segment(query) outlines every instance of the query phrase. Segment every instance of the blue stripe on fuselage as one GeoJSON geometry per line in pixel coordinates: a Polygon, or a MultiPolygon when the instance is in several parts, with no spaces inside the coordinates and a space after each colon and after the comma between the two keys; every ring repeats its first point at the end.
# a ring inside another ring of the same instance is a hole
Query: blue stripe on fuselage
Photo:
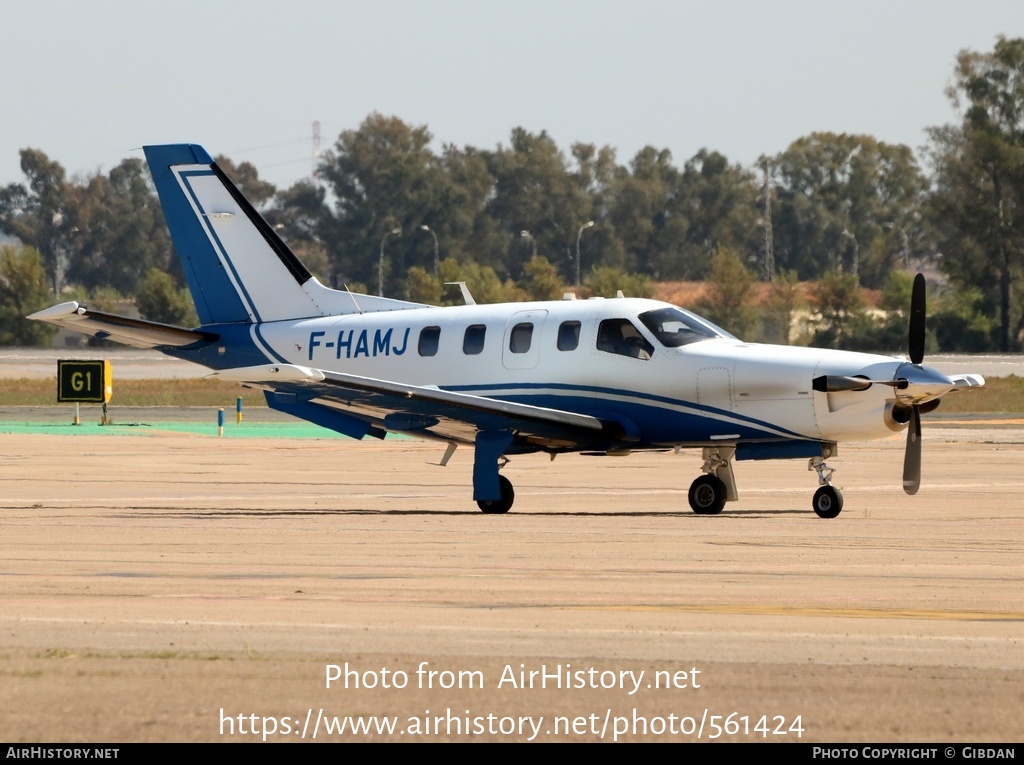
{"type": "Polygon", "coordinates": [[[695,419],[704,423],[704,427],[714,424],[714,428],[707,431],[707,436],[738,433],[745,437],[787,437],[803,439],[810,437],[781,426],[727,410],[673,398],[630,390],[592,386],[551,383],[527,383],[465,386],[442,386],[449,390],[513,401],[600,417],[602,412],[616,412],[631,420],[641,429],[645,440],[662,442],[663,438],[650,435],[667,431],[661,426],[667,421],[675,423],[667,430],[677,435],[669,437],[668,441],[677,440],[679,424],[674,422],[676,418],[695,419]],[[580,393],[591,393],[602,397],[615,396],[631,400],[626,402],[576,395],[580,393]],[[679,412],[680,408],[704,413],[679,412]],[[517,393],[524,390],[537,391],[529,393],[517,393]]]}
{"type": "Polygon", "coordinates": [[[274,349],[270,345],[262,335],[261,326],[260,324],[254,324],[253,329],[258,341],[264,351],[269,353],[280,363],[289,364],[292,363],[282,356],[274,349]]]}

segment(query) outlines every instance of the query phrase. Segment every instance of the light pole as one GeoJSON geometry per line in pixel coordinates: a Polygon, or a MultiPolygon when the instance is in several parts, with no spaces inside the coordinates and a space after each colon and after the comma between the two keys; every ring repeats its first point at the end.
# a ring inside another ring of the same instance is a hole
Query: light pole
{"type": "Polygon", "coordinates": [[[771,162],[768,157],[762,155],[761,160],[764,177],[763,193],[764,197],[764,215],[758,220],[763,226],[763,235],[764,243],[763,248],[762,275],[765,281],[770,283],[774,280],[775,270],[773,243],[772,198],[772,174],[773,170],[771,162]]]}
{"type": "Polygon", "coordinates": [[[54,294],[59,296],[63,290],[66,265],[70,260],[69,253],[71,249],[70,238],[78,234],[80,229],[76,226],[70,226],[62,235],[61,230],[65,224],[65,215],[60,212],[54,212],[51,217],[51,222],[53,233],[50,239],[54,263],[53,284],[54,294]]]}
{"type": "Polygon", "coordinates": [[[595,225],[595,222],[591,220],[580,226],[577,237],[576,246],[576,287],[579,288],[581,283],[580,274],[580,242],[583,231],[595,225]]]}
{"type": "Polygon", "coordinates": [[[536,241],[532,234],[527,230],[523,229],[520,233],[520,237],[525,238],[529,240],[532,246],[532,254],[534,258],[537,256],[537,246],[536,241]]]}
{"type": "MultiPolygon", "coordinates": [[[[853,201],[849,196],[849,187],[853,174],[853,159],[862,151],[862,146],[859,142],[848,154],[839,169],[847,172],[846,191],[848,197],[845,201],[846,217],[848,226],[852,225],[851,216],[851,212],[853,201]]],[[[841,235],[852,240],[853,244],[853,251],[852,272],[859,282],[859,245],[855,236],[845,227],[841,235]]],[[[840,274],[842,271],[840,257],[840,274]]]]}
{"type": "Polygon", "coordinates": [[[384,244],[389,235],[401,235],[401,227],[396,227],[384,234],[381,240],[380,249],[380,254],[378,268],[378,296],[383,296],[383,274],[384,252],[384,244]]]}
{"type": "Polygon", "coordinates": [[[419,225],[420,229],[428,232],[432,235],[434,242],[434,276],[437,277],[439,273],[439,249],[438,240],[435,232],[426,224],[419,225]]]}
{"type": "Polygon", "coordinates": [[[909,238],[904,228],[894,223],[883,224],[883,228],[892,230],[893,229],[897,230],[900,234],[902,239],[902,256],[904,268],[909,271],[910,270],[909,257],[909,238]]]}
{"type": "Polygon", "coordinates": [[[853,172],[852,160],[859,154],[862,149],[862,145],[859,142],[848,154],[840,166],[840,170],[847,170],[851,177],[853,172]]]}
{"type": "Polygon", "coordinates": [[[847,229],[842,230],[842,236],[850,239],[853,244],[853,254],[852,269],[851,269],[853,276],[857,278],[859,283],[859,244],[854,234],[847,229]]]}

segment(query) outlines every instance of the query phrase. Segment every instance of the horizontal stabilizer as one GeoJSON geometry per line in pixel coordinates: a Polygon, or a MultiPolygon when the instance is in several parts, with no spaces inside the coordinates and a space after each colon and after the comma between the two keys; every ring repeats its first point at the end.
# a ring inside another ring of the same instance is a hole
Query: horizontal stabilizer
{"type": "Polygon", "coordinates": [[[85,306],[73,301],[60,304],[31,314],[27,318],[52,324],[101,339],[108,339],[124,344],[141,348],[171,347],[182,348],[215,342],[218,338],[216,334],[102,312],[90,310],[85,306]]]}

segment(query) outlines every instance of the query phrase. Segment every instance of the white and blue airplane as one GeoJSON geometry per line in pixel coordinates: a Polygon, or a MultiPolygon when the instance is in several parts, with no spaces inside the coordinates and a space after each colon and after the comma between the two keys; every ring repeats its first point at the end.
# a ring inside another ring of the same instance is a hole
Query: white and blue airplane
{"type": "Polygon", "coordinates": [[[400,433],[447,443],[443,466],[459,445],[474,446],[473,496],[483,513],[507,513],[514,501],[513,484],[499,472],[510,456],[538,452],[625,455],[633,451],[701,449],[702,471],[689,488],[689,504],[696,514],[716,514],[738,497],[733,461],[803,458],[819,478],[812,509],[821,517],[837,517],[844,501],[826,461],[836,454],[839,441],[877,439],[908,428],[903,485],[913,495],[920,485],[921,419],[948,392],[985,385],[981,375],[947,376],[923,365],[925,308],[924,277],[915,279],[909,331],[909,358],[742,342],[694,312],[649,299],[619,298],[477,305],[465,290],[466,306],[438,307],[330,289],[319,283],[201,147],[183,144],[150,146],[143,149],[202,325],[195,330],[94,311],[77,302],[63,303],[29,316],[101,338],[153,349],[210,367],[217,376],[264,390],[268,406],[357,439],[400,433]]]}

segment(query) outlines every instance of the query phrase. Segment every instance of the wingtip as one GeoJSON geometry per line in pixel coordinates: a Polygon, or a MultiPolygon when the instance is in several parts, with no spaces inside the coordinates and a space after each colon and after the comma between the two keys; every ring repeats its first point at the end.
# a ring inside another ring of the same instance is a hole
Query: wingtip
{"type": "Polygon", "coordinates": [[[972,388],[985,387],[986,383],[985,378],[979,374],[963,374],[950,377],[956,388],[972,388]]]}
{"type": "Polygon", "coordinates": [[[26,316],[29,320],[44,321],[65,320],[82,312],[82,306],[77,302],[71,301],[52,306],[33,313],[26,316]]]}
{"type": "Polygon", "coordinates": [[[238,382],[319,382],[325,380],[325,375],[321,370],[299,365],[279,364],[270,364],[248,367],[242,367],[226,369],[215,372],[208,376],[238,382]]]}

